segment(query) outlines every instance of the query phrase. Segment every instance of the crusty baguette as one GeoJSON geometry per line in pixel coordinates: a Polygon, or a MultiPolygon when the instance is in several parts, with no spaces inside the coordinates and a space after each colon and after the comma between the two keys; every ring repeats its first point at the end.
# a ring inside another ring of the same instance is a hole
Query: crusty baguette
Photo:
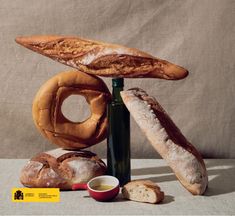
{"type": "Polygon", "coordinates": [[[71,190],[73,184],[80,183],[86,183],[92,178],[97,176],[102,175],[106,172],[106,166],[102,160],[97,157],[97,155],[91,152],[82,150],[78,151],[69,151],[59,148],[49,151],[38,154],[31,159],[24,167],[21,172],[20,180],[23,185],[27,187],[52,187],[59,188],[62,190],[71,190]]]}
{"type": "Polygon", "coordinates": [[[164,60],[159,59],[139,50],[114,44],[110,44],[82,38],[69,36],[45,36],[16,37],[16,42],[34,51],[67,65],[78,69],[81,71],[95,75],[107,77],[133,77],[158,78],[172,80],[182,79],[186,77],[188,73],[188,70],[164,60]]]}
{"type": "Polygon", "coordinates": [[[122,190],[122,194],[124,198],[129,199],[134,201],[152,203],[157,203],[161,202],[164,198],[164,192],[162,192],[159,186],[153,182],[149,180],[134,180],[136,181],[132,181],[123,186],[122,190]]]}
{"type": "Polygon", "coordinates": [[[196,195],[204,194],[208,184],[208,178],[206,168],[203,160],[200,154],[192,144],[188,142],[184,136],[160,105],[155,98],[148,96],[146,92],[139,88],[135,88],[121,92],[122,99],[135,120],[146,135],[149,141],[158,152],[168,163],[183,186],[193,194],[196,195]]]}

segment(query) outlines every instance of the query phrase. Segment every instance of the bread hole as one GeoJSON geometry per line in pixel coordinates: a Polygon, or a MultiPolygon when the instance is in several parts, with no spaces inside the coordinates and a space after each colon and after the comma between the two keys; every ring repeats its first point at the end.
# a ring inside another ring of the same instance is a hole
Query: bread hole
{"type": "Polygon", "coordinates": [[[84,97],[80,95],[70,95],[69,97],[64,100],[62,105],[61,107],[61,111],[65,118],[72,122],[80,122],[84,121],[90,117],[91,115],[90,107],[89,106],[85,98],[86,97],[84,97]]]}

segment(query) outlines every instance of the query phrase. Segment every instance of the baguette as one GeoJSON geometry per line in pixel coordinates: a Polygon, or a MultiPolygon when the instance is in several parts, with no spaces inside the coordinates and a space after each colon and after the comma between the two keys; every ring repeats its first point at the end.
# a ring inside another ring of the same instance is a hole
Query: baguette
{"type": "Polygon", "coordinates": [[[157,203],[161,202],[164,198],[164,192],[162,192],[159,186],[153,182],[149,180],[134,180],[136,181],[132,181],[123,186],[122,190],[122,194],[124,198],[139,202],[156,203],[157,203]]]}
{"type": "Polygon", "coordinates": [[[69,36],[47,36],[16,37],[16,42],[29,49],[62,63],[75,68],[83,72],[106,77],[118,77],[135,78],[139,77],[148,78],[157,78],[171,80],[183,79],[188,75],[188,71],[180,66],[171,63],[165,60],[159,59],[139,50],[114,44],[110,44],[93,40],[90,40],[82,38],[69,36]]]}
{"type": "Polygon", "coordinates": [[[174,172],[176,176],[184,187],[194,195],[200,195],[204,193],[208,184],[208,178],[205,165],[201,155],[192,144],[188,142],[184,136],[160,105],[155,98],[148,96],[146,92],[138,88],[121,91],[121,96],[125,104],[135,120],[145,134],[152,145],[167,162],[174,172]]]}

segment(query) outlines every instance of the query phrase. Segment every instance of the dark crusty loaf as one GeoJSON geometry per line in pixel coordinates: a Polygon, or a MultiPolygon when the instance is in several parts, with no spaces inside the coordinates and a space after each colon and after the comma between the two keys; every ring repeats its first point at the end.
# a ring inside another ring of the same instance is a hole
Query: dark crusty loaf
{"type": "Polygon", "coordinates": [[[91,152],[82,150],[78,151],[69,151],[59,148],[49,151],[38,154],[31,159],[25,166],[21,171],[20,180],[23,185],[27,187],[48,187],[59,188],[62,190],[71,190],[73,184],[78,183],[86,183],[92,178],[97,176],[102,175],[106,172],[106,166],[102,160],[97,157],[97,155],[91,152]]]}
{"type": "Polygon", "coordinates": [[[121,92],[122,99],[135,120],[146,135],[149,141],[162,157],[167,161],[169,165],[175,173],[182,185],[194,195],[199,195],[204,193],[208,184],[208,178],[206,168],[203,160],[200,154],[192,144],[188,142],[184,136],[160,105],[155,98],[151,97],[143,90],[138,88],[134,88],[121,92]]]}
{"type": "Polygon", "coordinates": [[[44,36],[16,37],[16,42],[32,50],[62,63],[78,69],[83,72],[90,73],[90,74],[108,77],[134,77],[157,78],[173,80],[181,79],[186,77],[188,73],[188,70],[164,60],[159,59],[139,50],[118,45],[105,43],[103,42],[70,36],[52,36],[46,35],[44,36]]]}
{"type": "Polygon", "coordinates": [[[157,203],[161,202],[164,198],[164,192],[162,192],[159,186],[153,182],[149,180],[137,180],[127,183],[122,189],[122,194],[124,198],[139,202],[156,203],[157,203]]]}

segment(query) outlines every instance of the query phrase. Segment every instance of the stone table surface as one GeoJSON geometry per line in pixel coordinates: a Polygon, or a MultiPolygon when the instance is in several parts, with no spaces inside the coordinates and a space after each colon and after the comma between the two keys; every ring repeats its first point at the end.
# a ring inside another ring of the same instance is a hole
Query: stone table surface
{"type": "Polygon", "coordinates": [[[21,169],[27,161],[26,159],[0,159],[0,215],[164,215],[168,214],[179,215],[204,215],[227,214],[231,215],[235,214],[235,159],[209,159],[205,160],[208,171],[209,179],[209,187],[204,196],[194,196],[184,189],[178,181],[164,160],[158,159],[134,159],[131,161],[132,171],[132,179],[149,179],[157,183],[165,193],[165,198],[162,204],[151,204],[134,202],[122,199],[121,193],[113,202],[98,202],[89,197],[87,191],[72,191],[60,193],[60,202],[56,203],[13,203],[11,200],[11,189],[15,187],[22,187],[19,181],[19,174],[21,169]]]}

